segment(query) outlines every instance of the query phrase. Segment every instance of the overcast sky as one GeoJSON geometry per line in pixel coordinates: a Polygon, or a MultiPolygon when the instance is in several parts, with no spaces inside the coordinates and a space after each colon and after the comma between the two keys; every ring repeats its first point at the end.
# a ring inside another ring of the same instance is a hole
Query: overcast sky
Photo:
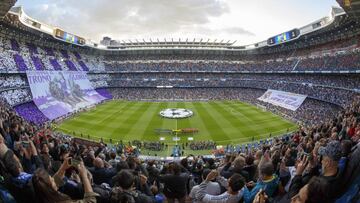
{"type": "Polygon", "coordinates": [[[98,42],[106,35],[118,40],[137,39],[173,39],[199,38],[225,40],[237,40],[237,45],[249,44],[265,40],[270,37],[295,28],[303,26],[330,14],[331,6],[338,6],[335,0],[18,0],[16,5],[22,5],[29,16],[51,25],[57,26],[69,32],[98,42]]]}

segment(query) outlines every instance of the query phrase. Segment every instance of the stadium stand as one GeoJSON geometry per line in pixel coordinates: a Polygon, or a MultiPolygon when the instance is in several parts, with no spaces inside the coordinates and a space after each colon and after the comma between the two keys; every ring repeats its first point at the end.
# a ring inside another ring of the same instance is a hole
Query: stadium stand
{"type": "Polygon", "coordinates": [[[124,202],[172,202],[176,199],[180,202],[241,202],[250,203],[275,202],[358,202],[360,195],[360,167],[359,163],[360,151],[359,40],[359,23],[348,18],[346,14],[337,15],[331,25],[300,37],[295,42],[271,47],[260,47],[255,54],[252,50],[234,54],[233,48],[206,51],[193,49],[180,51],[167,49],[150,51],[128,50],[116,53],[91,47],[68,44],[22,24],[14,12],[9,12],[0,23],[0,134],[0,199],[4,202],[105,202],[117,203],[124,202]],[[85,71],[97,92],[108,99],[141,100],[216,100],[220,99],[244,101],[254,105],[259,104],[282,116],[300,123],[299,129],[279,137],[248,143],[228,144],[223,151],[217,151],[215,141],[194,141],[172,148],[173,154],[182,154],[184,149],[201,150],[214,150],[215,156],[193,156],[165,159],[141,155],[139,149],[159,151],[169,148],[162,143],[134,140],[130,143],[105,143],[80,139],[58,132],[33,102],[25,70],[41,71],[48,70],[85,71]],[[305,94],[309,96],[297,111],[292,111],[256,100],[268,89],[281,90],[294,93],[305,94]],[[155,88],[158,86],[174,86],[169,89],[155,88]]]}

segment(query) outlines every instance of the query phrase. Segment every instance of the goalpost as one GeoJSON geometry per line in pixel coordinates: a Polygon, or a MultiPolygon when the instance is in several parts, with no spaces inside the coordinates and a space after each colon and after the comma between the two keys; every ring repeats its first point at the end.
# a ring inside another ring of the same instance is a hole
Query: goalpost
{"type": "Polygon", "coordinates": [[[267,110],[266,106],[260,104],[256,104],[257,108],[261,109],[263,112],[267,111],[267,110]]]}

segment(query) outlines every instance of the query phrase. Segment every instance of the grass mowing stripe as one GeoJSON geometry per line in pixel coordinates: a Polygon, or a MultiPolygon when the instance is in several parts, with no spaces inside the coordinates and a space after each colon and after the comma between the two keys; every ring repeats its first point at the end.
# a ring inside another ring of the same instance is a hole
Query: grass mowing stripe
{"type": "MultiPolygon", "coordinates": [[[[90,135],[94,136],[91,125],[92,126],[97,125],[99,121],[96,119],[92,119],[92,120],[87,117],[86,114],[96,112],[100,110],[102,113],[102,108],[107,109],[112,107],[117,102],[107,102],[109,103],[102,104],[98,106],[94,110],[94,108],[88,112],[84,112],[78,115],[71,119],[66,121],[59,126],[59,128],[63,129],[70,132],[76,132],[78,136],[79,134],[90,135]]],[[[95,118],[97,117],[96,115],[95,118]]]]}
{"type": "Polygon", "coordinates": [[[224,104],[232,108],[237,111],[237,113],[241,114],[244,118],[248,120],[250,124],[257,126],[258,130],[263,132],[259,133],[262,134],[266,133],[266,130],[263,125],[260,125],[255,121],[250,118],[252,117],[251,114],[247,113],[245,115],[244,111],[242,111],[241,107],[237,105],[235,105],[232,103],[226,103],[224,104]]]}
{"type": "MultiPolygon", "coordinates": [[[[100,124],[104,124],[113,119],[115,115],[121,112],[125,109],[128,109],[135,105],[134,103],[127,102],[123,102],[121,103],[116,105],[112,105],[108,108],[113,110],[111,112],[111,113],[106,115],[106,116],[101,116],[104,117],[100,120],[98,120],[99,125],[100,124]]],[[[100,117],[100,115],[102,115],[102,112],[96,112],[96,116],[100,117]]]]}
{"type": "MultiPolygon", "coordinates": [[[[135,128],[134,124],[143,113],[145,111],[149,108],[150,104],[145,102],[139,102],[135,111],[134,109],[130,114],[126,116],[124,114],[124,119],[123,123],[114,130],[110,134],[113,139],[121,138],[122,140],[129,141],[125,139],[125,136],[129,133],[134,126],[135,128]]],[[[139,135],[133,135],[131,140],[140,139],[139,135]]],[[[137,103],[135,102],[131,102],[135,104],[137,103]]]]}
{"type": "Polygon", "coordinates": [[[168,105],[168,103],[164,102],[160,102],[155,112],[157,112],[157,113],[153,115],[151,120],[148,124],[145,129],[145,133],[142,137],[142,140],[152,139],[154,140],[158,140],[160,136],[155,133],[154,130],[161,127],[164,119],[160,117],[158,113],[163,109],[166,109],[168,105]],[[144,137],[145,136],[147,137],[144,137]]]}
{"type": "MultiPolygon", "coordinates": [[[[123,111],[117,111],[116,108],[120,106],[119,105],[113,106],[114,110],[119,114],[114,114],[110,117],[107,117],[106,122],[103,120],[102,124],[98,123],[98,124],[93,126],[93,130],[94,129],[92,134],[97,137],[110,138],[114,139],[114,138],[111,133],[118,128],[119,123],[120,123],[127,118],[127,116],[123,116],[128,113],[132,113],[134,109],[136,110],[140,106],[136,103],[130,102],[126,102],[120,101],[122,102],[118,102],[118,104],[124,103],[126,104],[123,108],[122,106],[123,111]],[[120,117],[118,116],[121,115],[120,117]]],[[[100,113],[99,117],[103,116],[100,113]]]]}
{"type": "MultiPolygon", "coordinates": [[[[108,132],[112,129],[117,128],[114,126],[112,126],[112,122],[117,121],[119,116],[124,114],[127,112],[131,111],[133,109],[131,108],[135,106],[135,103],[128,102],[120,103],[126,105],[122,106],[119,108],[119,106],[114,107],[113,113],[109,114],[111,115],[106,116],[102,119],[98,121],[99,122],[91,127],[95,132],[107,131],[108,132]],[[118,107],[119,109],[117,109],[118,107]]],[[[100,117],[101,113],[100,115],[97,115],[100,117]]],[[[98,135],[96,136],[99,136],[99,134],[97,133],[98,135]]],[[[103,136],[102,134],[101,136],[103,136]]]]}
{"type": "Polygon", "coordinates": [[[243,137],[245,136],[247,137],[260,134],[256,128],[255,128],[247,122],[246,122],[240,117],[238,117],[231,113],[228,108],[224,107],[223,104],[221,104],[217,102],[209,102],[210,105],[216,107],[213,109],[215,109],[223,114],[225,119],[234,126],[238,129],[239,135],[243,137]],[[245,135],[242,130],[247,128],[248,129],[247,131],[251,134],[246,133],[245,135]]]}
{"type": "MultiPolygon", "coordinates": [[[[178,119],[178,129],[189,128],[193,128],[193,126],[191,126],[190,120],[192,119],[191,116],[190,118],[180,119],[178,119]]],[[[186,109],[185,103],[183,102],[177,102],[176,104],[176,108],[182,108],[186,109]]]]}
{"type": "MultiPolygon", "coordinates": [[[[268,132],[278,132],[283,130],[284,129],[292,129],[296,127],[296,125],[289,121],[269,111],[265,111],[265,112],[257,108],[246,103],[243,104],[254,109],[254,111],[257,111],[258,113],[252,115],[256,115],[252,120],[253,123],[259,126],[262,126],[263,129],[268,132]]],[[[239,112],[245,115],[250,115],[249,111],[244,111],[242,110],[239,112]]]]}
{"type": "MultiPolygon", "coordinates": [[[[213,105],[211,104],[215,102],[207,102],[209,103],[202,103],[203,107],[204,105],[208,111],[207,111],[211,117],[212,116],[219,126],[223,129],[226,134],[230,139],[233,137],[239,137],[239,128],[238,128],[231,122],[227,119],[225,114],[219,110],[217,106],[211,106],[213,105]]],[[[242,129],[244,131],[248,131],[248,129],[246,126],[242,126],[241,130],[242,129]]]]}
{"type": "MultiPolygon", "coordinates": [[[[163,120],[161,128],[164,129],[170,129],[172,130],[176,128],[176,121],[175,119],[161,118],[163,120]]],[[[167,108],[174,108],[176,107],[176,103],[174,102],[168,102],[167,108]]]]}
{"type": "Polygon", "coordinates": [[[232,103],[228,103],[226,102],[222,104],[224,105],[236,112],[236,113],[241,115],[244,120],[245,123],[247,123],[247,126],[252,129],[253,129],[257,132],[256,135],[260,135],[266,133],[266,131],[263,127],[259,125],[250,118],[247,116],[250,114],[246,115],[244,114],[242,110],[243,109],[239,109],[240,105],[236,105],[235,107],[232,103]],[[255,126],[257,127],[254,127],[255,126]]]}
{"type": "MultiPolygon", "coordinates": [[[[251,105],[245,103],[230,101],[216,101],[215,103],[197,102],[169,102],[155,103],[132,101],[110,101],[94,108],[87,112],[80,113],[78,116],[69,119],[59,126],[59,130],[67,132],[78,132],[77,135],[81,133],[85,135],[89,134],[93,136],[106,138],[108,142],[108,138],[112,138],[114,142],[121,139],[140,140],[146,140],[159,141],[159,136],[154,133],[154,128],[173,129],[177,128],[175,119],[164,119],[157,115],[161,109],[167,108],[185,108],[194,111],[194,116],[190,118],[178,120],[178,129],[191,127],[199,129],[199,133],[193,136],[195,140],[213,140],[220,144],[237,143],[251,141],[251,134],[258,130],[258,136],[255,136],[256,139],[267,137],[271,131],[273,135],[280,131],[285,133],[287,128],[293,129],[295,125],[269,112],[264,112],[251,105]]],[[[166,143],[173,144],[171,136],[166,136],[166,143]]],[[[186,142],[188,136],[182,136],[181,142],[186,142]]]]}
{"type": "Polygon", "coordinates": [[[153,103],[149,103],[148,108],[142,112],[141,116],[138,119],[133,125],[133,126],[130,131],[126,134],[124,139],[126,139],[130,136],[135,135],[140,138],[139,140],[144,137],[146,128],[144,127],[147,126],[148,126],[154,116],[157,116],[157,110],[160,105],[160,103],[155,102],[153,103]]]}
{"type": "Polygon", "coordinates": [[[82,116],[77,118],[80,120],[86,120],[86,122],[90,124],[94,124],[91,128],[96,128],[105,124],[110,120],[112,120],[114,116],[115,115],[123,111],[123,110],[132,106],[131,104],[127,102],[124,102],[119,104],[114,107],[113,105],[105,108],[110,108],[106,111],[111,110],[113,110],[108,113],[110,114],[102,114],[105,112],[103,111],[96,111],[96,109],[91,117],[80,115],[82,116]],[[103,117],[102,119],[98,119],[99,117],[103,117]],[[98,116],[100,115],[105,115],[107,116],[98,116]]]}
{"type": "Polygon", "coordinates": [[[242,113],[252,120],[254,121],[258,121],[258,119],[262,120],[264,118],[274,118],[278,117],[274,114],[270,112],[266,111],[265,112],[255,107],[243,102],[237,102],[230,101],[226,102],[223,102],[228,105],[232,105],[233,107],[240,108],[242,113]]]}
{"type": "Polygon", "coordinates": [[[199,115],[208,130],[209,133],[213,140],[217,141],[224,140],[230,140],[230,139],[225,132],[222,127],[216,121],[208,112],[208,111],[204,106],[202,102],[195,102],[197,103],[193,103],[195,107],[199,113],[199,115]]]}
{"type": "Polygon", "coordinates": [[[201,117],[199,112],[197,110],[192,102],[186,102],[185,105],[186,108],[191,110],[194,114],[189,120],[190,126],[195,128],[199,129],[199,133],[194,136],[194,140],[209,140],[209,136],[211,135],[211,131],[208,130],[206,125],[201,117]]]}

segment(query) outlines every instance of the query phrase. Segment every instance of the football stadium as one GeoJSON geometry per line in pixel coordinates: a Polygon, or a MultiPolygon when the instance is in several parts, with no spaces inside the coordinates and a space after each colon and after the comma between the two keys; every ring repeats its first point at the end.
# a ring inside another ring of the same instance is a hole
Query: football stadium
{"type": "Polygon", "coordinates": [[[223,145],[239,142],[247,143],[255,139],[260,139],[283,134],[296,129],[296,125],[277,116],[269,112],[265,112],[250,105],[238,102],[224,102],[220,101],[212,102],[146,102],[112,101],[99,106],[95,109],[81,114],[61,123],[58,129],[69,134],[87,139],[92,138],[98,140],[102,139],[105,143],[117,143],[121,141],[146,140],[149,141],[161,141],[170,145],[174,143],[173,138],[178,137],[181,143],[194,140],[204,141],[205,140],[211,140],[223,145]],[[159,115],[159,113],[168,109],[180,109],[178,116],[185,114],[183,118],[172,118],[177,113],[169,112],[169,115],[159,115]],[[193,115],[187,117],[186,112],[181,111],[181,109],[190,110],[193,115]]]}
{"type": "Polygon", "coordinates": [[[276,203],[358,203],[360,198],[360,0],[293,1],[191,0],[132,0],[54,1],[0,0],[0,202],[9,203],[83,203],[276,203]]]}

